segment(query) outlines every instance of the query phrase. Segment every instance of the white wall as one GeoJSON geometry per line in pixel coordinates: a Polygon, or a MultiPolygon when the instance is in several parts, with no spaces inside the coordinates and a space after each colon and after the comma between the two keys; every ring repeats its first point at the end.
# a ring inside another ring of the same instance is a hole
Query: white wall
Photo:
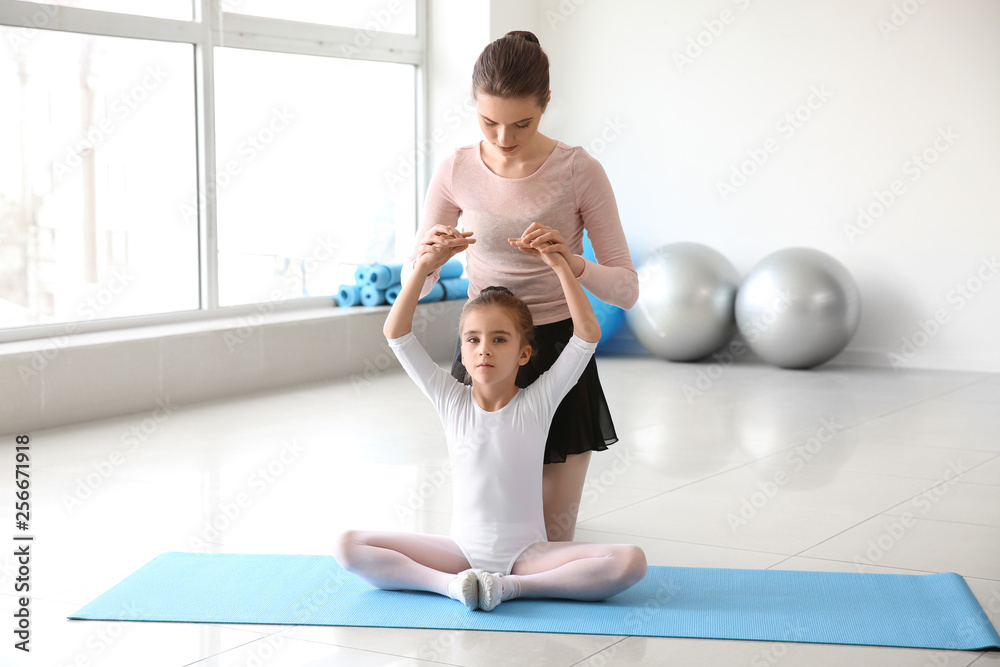
{"type": "MultiPolygon", "coordinates": [[[[586,145],[602,161],[613,183],[629,240],[637,261],[651,248],[677,241],[698,241],[719,249],[744,273],[768,253],[794,244],[815,247],[841,260],[855,276],[863,296],[862,324],[842,360],[888,366],[892,352],[907,366],[1000,372],[1000,277],[992,266],[1000,254],[1000,4],[990,0],[807,0],[715,0],[708,2],[537,0],[534,27],[552,62],[552,104],[543,121],[543,131],[570,144],[586,145]],[[719,188],[754,150],[759,157],[767,142],[773,151],[736,191],[724,197],[719,188]],[[865,229],[857,225],[857,208],[872,206],[896,182],[897,195],[882,215],[865,229]],[[943,322],[932,336],[923,335],[920,324],[936,318],[943,322]],[[911,160],[925,151],[934,162],[922,170],[911,160]],[[911,358],[903,360],[903,338],[916,345],[911,358]],[[783,119],[798,112],[797,129],[783,119]]],[[[516,18],[524,6],[507,13],[496,0],[494,14],[516,18]]]]}
{"type": "Polygon", "coordinates": [[[429,177],[440,162],[457,147],[474,142],[480,136],[470,92],[472,68],[478,55],[489,41],[490,2],[486,0],[430,0],[429,7],[427,146],[429,177]]]}

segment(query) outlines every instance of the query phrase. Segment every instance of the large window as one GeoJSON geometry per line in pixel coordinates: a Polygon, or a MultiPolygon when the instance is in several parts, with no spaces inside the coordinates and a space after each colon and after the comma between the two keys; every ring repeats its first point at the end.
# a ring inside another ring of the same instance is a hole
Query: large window
{"type": "MultiPolygon", "coordinates": [[[[0,155],[0,317],[4,327],[92,320],[199,308],[198,227],[175,225],[168,206],[168,192],[185,191],[192,207],[197,186],[196,138],[194,108],[194,51],[191,45],[45,31],[39,31],[0,62],[0,144],[5,148],[0,155]]],[[[17,29],[0,27],[0,40],[13,45],[19,35],[17,29]]]]}
{"type": "Polygon", "coordinates": [[[420,166],[415,161],[419,130],[424,0],[370,0],[358,3],[254,0],[88,0],[36,3],[0,2],[0,341],[50,335],[71,324],[74,331],[178,320],[239,312],[265,300],[290,308],[313,305],[333,294],[358,263],[396,259],[415,228],[420,166]]]}
{"type": "Polygon", "coordinates": [[[414,125],[415,74],[411,65],[357,61],[219,47],[216,51],[216,113],[220,306],[334,293],[341,282],[350,282],[341,272],[338,260],[345,257],[376,260],[394,257],[396,230],[412,224],[415,183],[412,170],[398,177],[398,157],[411,153],[415,142],[414,125]]]}

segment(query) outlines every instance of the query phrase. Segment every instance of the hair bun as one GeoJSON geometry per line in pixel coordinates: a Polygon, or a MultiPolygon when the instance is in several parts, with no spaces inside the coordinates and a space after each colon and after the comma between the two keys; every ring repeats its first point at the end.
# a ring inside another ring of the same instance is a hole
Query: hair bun
{"type": "Polygon", "coordinates": [[[489,286],[485,288],[479,293],[499,292],[511,296],[515,296],[509,289],[503,286],[489,286]]]}
{"type": "Polygon", "coordinates": [[[516,31],[509,31],[504,37],[520,38],[540,46],[540,43],[538,39],[532,32],[528,31],[514,30],[516,31]]]}

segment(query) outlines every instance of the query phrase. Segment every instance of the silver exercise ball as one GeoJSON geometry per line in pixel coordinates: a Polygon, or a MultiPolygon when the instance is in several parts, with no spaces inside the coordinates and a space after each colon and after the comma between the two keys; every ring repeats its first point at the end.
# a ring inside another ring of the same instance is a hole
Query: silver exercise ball
{"type": "Polygon", "coordinates": [[[627,319],[635,336],[646,349],[664,359],[675,361],[692,361],[700,359],[718,350],[730,341],[735,332],[734,301],[739,282],[739,275],[734,266],[718,251],[699,243],[675,243],[657,249],[648,256],[639,268],[639,297],[635,306],[627,312],[627,319]]]}
{"type": "Polygon", "coordinates": [[[828,361],[845,348],[856,330],[860,317],[860,295],[855,281],[843,265],[825,253],[809,248],[786,248],[767,256],[751,269],[740,287],[736,297],[735,312],[737,324],[749,347],[767,362],[785,368],[809,368],[828,361]]]}

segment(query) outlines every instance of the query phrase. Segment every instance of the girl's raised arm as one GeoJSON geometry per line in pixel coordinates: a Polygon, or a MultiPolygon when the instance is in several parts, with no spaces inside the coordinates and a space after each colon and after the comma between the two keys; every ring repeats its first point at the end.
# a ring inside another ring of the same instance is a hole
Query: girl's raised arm
{"type": "Polygon", "coordinates": [[[518,239],[509,239],[510,243],[524,252],[539,255],[557,274],[568,304],[574,328],[574,335],[587,342],[599,342],[601,335],[600,325],[587,297],[566,258],[569,252],[558,233],[546,228],[533,225],[518,239]]]}
{"type": "Polygon", "coordinates": [[[462,251],[474,240],[470,240],[471,233],[462,234],[457,237],[442,238],[441,247],[418,256],[413,265],[413,271],[407,276],[400,292],[392,306],[383,327],[383,334],[390,340],[399,338],[411,332],[414,312],[420,298],[420,292],[428,276],[456,254],[462,251]]]}

